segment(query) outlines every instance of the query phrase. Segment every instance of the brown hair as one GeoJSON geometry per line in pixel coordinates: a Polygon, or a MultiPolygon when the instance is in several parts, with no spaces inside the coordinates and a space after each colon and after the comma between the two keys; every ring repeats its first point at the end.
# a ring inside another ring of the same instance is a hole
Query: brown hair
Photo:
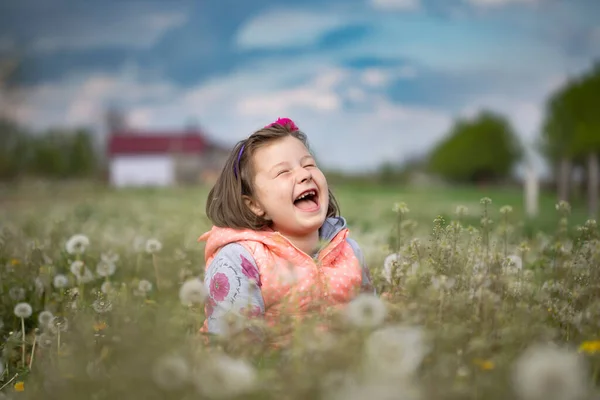
{"type": "MultiPolygon", "coordinates": [[[[206,214],[213,224],[219,227],[259,230],[271,226],[272,221],[268,220],[253,213],[245,203],[243,196],[253,196],[254,190],[254,174],[252,162],[252,158],[257,149],[275,141],[290,136],[299,140],[309,149],[307,136],[291,124],[282,125],[275,124],[256,131],[246,139],[237,143],[230,154],[218,179],[208,195],[206,206],[206,214]]],[[[329,201],[327,213],[327,217],[337,216],[339,212],[339,206],[333,194],[329,189],[329,201]]]]}

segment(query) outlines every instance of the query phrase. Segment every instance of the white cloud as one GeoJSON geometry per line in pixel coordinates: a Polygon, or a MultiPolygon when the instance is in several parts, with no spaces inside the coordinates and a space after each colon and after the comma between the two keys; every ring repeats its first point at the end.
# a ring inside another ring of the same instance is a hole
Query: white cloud
{"type": "Polygon", "coordinates": [[[242,49],[279,48],[291,46],[304,46],[316,43],[323,34],[347,23],[347,19],[335,15],[297,10],[281,10],[268,11],[249,20],[240,28],[236,36],[236,44],[242,49]]]}
{"type": "Polygon", "coordinates": [[[507,5],[512,4],[524,3],[525,4],[534,4],[539,2],[542,0],[463,0],[475,6],[488,7],[498,7],[507,5]]]}
{"type": "Polygon", "coordinates": [[[369,0],[369,2],[374,8],[382,10],[391,11],[409,11],[418,9],[420,6],[420,0],[369,0]]]}
{"type": "Polygon", "coordinates": [[[60,31],[52,30],[48,32],[41,32],[31,46],[35,52],[51,52],[67,49],[85,49],[111,47],[150,48],[165,33],[171,29],[180,26],[186,22],[188,17],[183,11],[153,11],[146,8],[134,9],[130,7],[125,9],[117,9],[110,13],[81,17],[74,17],[64,21],[60,31]]]}

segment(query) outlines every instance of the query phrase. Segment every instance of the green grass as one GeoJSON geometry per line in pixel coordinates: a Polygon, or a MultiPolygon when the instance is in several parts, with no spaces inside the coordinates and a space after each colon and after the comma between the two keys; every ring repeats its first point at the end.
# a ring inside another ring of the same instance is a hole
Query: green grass
{"type": "MultiPolygon", "coordinates": [[[[545,192],[540,199],[540,215],[534,219],[525,218],[521,190],[501,188],[420,188],[342,185],[333,188],[352,233],[365,252],[377,290],[385,301],[376,300],[377,307],[385,307],[385,321],[371,328],[349,326],[344,312],[331,320],[335,337],[303,332],[290,352],[275,352],[236,336],[220,343],[228,355],[256,367],[258,384],[249,399],[319,399],[332,375],[347,374],[354,379],[335,391],[340,398],[394,398],[403,393],[407,398],[441,400],[514,398],[520,387],[512,384],[516,371],[527,377],[525,384],[547,396],[547,379],[557,380],[557,388],[567,391],[598,381],[600,366],[597,350],[587,350],[589,370],[582,366],[572,349],[584,341],[598,340],[597,322],[600,317],[600,239],[595,225],[589,222],[582,230],[575,229],[586,222],[585,208],[574,203],[566,229],[561,228],[554,194],[545,192]],[[520,357],[530,345],[549,340],[567,348],[562,354],[546,347],[537,355],[556,370],[545,372],[520,357]],[[390,277],[384,275],[384,261],[398,242],[398,262],[391,262],[390,277]],[[493,199],[487,210],[493,225],[481,226],[483,196],[493,199]],[[522,259],[522,269],[516,273],[506,266],[506,254],[522,259]],[[396,202],[405,202],[411,211],[401,216],[392,210],[396,202]],[[459,205],[468,207],[469,215],[458,221],[454,212],[459,205]],[[499,210],[506,204],[514,209],[504,217],[499,210]],[[377,328],[401,326],[410,330],[388,331],[377,328]],[[368,355],[368,348],[379,353],[375,359],[368,355]],[[445,287],[432,282],[453,282],[445,287]],[[489,232],[490,245],[483,240],[489,232]],[[402,222],[398,241],[398,220],[402,222]],[[424,397],[411,397],[418,391],[424,397]]],[[[71,399],[88,398],[168,399],[211,398],[209,391],[239,388],[230,376],[244,373],[246,366],[219,368],[221,349],[208,350],[197,333],[204,316],[202,307],[186,307],[179,303],[178,288],[188,277],[204,275],[203,244],[196,239],[211,226],[204,213],[207,187],[119,190],[84,182],[73,184],[42,184],[0,188],[0,333],[2,340],[0,391],[19,398],[71,399]],[[108,279],[115,289],[105,294],[98,292],[105,279],[97,277],[82,286],[69,269],[79,259],[94,273],[102,254],[118,253],[117,272],[108,279]],[[178,360],[195,367],[180,388],[164,389],[153,369],[166,354],[179,356],[178,360]],[[43,309],[68,319],[70,328],[59,337],[36,320],[43,309]],[[90,246],[82,255],[68,254],[64,245],[74,233],[89,236],[90,246]],[[12,311],[22,300],[32,305],[33,314],[22,321],[12,311]],[[154,255],[137,246],[152,237],[162,242],[162,249],[154,255]],[[58,273],[68,277],[70,289],[56,289],[51,282],[58,273]],[[139,280],[151,281],[154,289],[139,297],[139,280]],[[92,306],[97,301],[111,301],[112,311],[100,312],[92,306]],[[25,393],[15,393],[15,382],[25,382],[25,393]],[[31,370],[27,364],[35,341],[37,346],[31,370]],[[162,290],[156,290],[156,270],[161,278],[162,290]],[[25,324],[25,341],[20,325],[25,324]],[[22,288],[23,298],[15,298],[22,288]]]]}

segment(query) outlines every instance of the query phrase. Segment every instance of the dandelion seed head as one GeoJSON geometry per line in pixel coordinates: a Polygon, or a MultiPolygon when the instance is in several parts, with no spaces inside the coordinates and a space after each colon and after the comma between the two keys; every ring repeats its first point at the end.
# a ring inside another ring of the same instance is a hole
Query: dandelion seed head
{"type": "Polygon", "coordinates": [[[581,356],[574,351],[564,348],[547,345],[537,344],[531,346],[519,357],[515,363],[512,376],[514,388],[519,397],[524,400],[581,400],[587,395],[587,369],[581,356]]]}
{"type": "Polygon", "coordinates": [[[235,359],[229,356],[222,354],[217,354],[214,358],[202,366],[198,371],[194,380],[194,383],[198,392],[203,395],[214,399],[235,397],[250,392],[256,387],[257,379],[257,374],[255,369],[247,362],[241,359],[235,359]]]}
{"type": "Polygon", "coordinates": [[[372,328],[378,326],[383,323],[387,315],[387,309],[385,303],[377,297],[373,295],[365,293],[361,293],[346,305],[345,314],[346,319],[351,325],[362,328],[372,328]]]}
{"type": "Polygon", "coordinates": [[[43,333],[42,333],[38,336],[37,341],[38,342],[40,347],[44,348],[48,348],[52,346],[54,342],[54,337],[49,334],[45,332],[43,333]]]}
{"type": "Polygon", "coordinates": [[[46,310],[39,313],[38,318],[39,325],[43,328],[46,328],[47,326],[54,317],[54,315],[49,311],[46,310]]]}
{"type": "Polygon", "coordinates": [[[208,295],[208,291],[203,282],[198,279],[194,278],[188,280],[184,282],[180,289],[179,293],[179,297],[182,304],[188,306],[194,304],[203,304],[206,299],[208,295]]]}
{"type": "Polygon", "coordinates": [[[523,266],[523,262],[520,256],[516,255],[509,255],[506,259],[503,266],[503,269],[505,273],[513,274],[522,271],[523,266]]]}
{"type": "Polygon", "coordinates": [[[67,277],[65,275],[61,274],[57,274],[53,279],[53,284],[56,289],[60,289],[65,288],[67,287],[69,282],[67,277]]]}
{"type": "Polygon", "coordinates": [[[103,313],[110,312],[112,309],[112,304],[110,301],[100,298],[102,299],[96,299],[92,304],[92,308],[98,313],[103,313]]]}
{"type": "Polygon", "coordinates": [[[119,255],[113,252],[107,252],[101,254],[101,261],[108,263],[116,263],[119,259],[119,255]]]}
{"type": "Polygon", "coordinates": [[[156,361],[152,369],[152,376],[155,383],[161,388],[165,390],[175,390],[180,388],[188,382],[190,375],[190,369],[187,362],[183,357],[172,355],[164,356],[156,361]]]}
{"type": "Polygon", "coordinates": [[[71,263],[70,268],[70,272],[77,277],[80,277],[84,271],[85,265],[83,262],[84,261],[76,260],[71,263]]]}
{"type": "Polygon", "coordinates": [[[139,291],[144,293],[145,294],[151,291],[153,287],[152,283],[150,281],[143,279],[139,281],[138,285],[138,289],[139,291]]]}
{"type": "Polygon", "coordinates": [[[155,239],[149,239],[146,241],[145,248],[146,252],[152,254],[159,252],[162,248],[162,244],[159,240],[155,239]]]}
{"type": "Polygon", "coordinates": [[[70,237],[66,243],[65,247],[67,252],[70,254],[80,254],[84,253],[86,249],[90,244],[89,238],[82,234],[77,234],[70,237]]]}
{"type": "Polygon", "coordinates": [[[96,271],[97,274],[102,277],[107,277],[111,276],[115,273],[116,269],[116,265],[111,261],[106,261],[102,260],[97,264],[96,271]]]}
{"type": "Polygon", "coordinates": [[[66,332],[68,329],[68,321],[65,317],[61,316],[56,316],[48,323],[48,327],[51,332],[55,334],[59,332],[66,332]]]}
{"type": "Polygon", "coordinates": [[[21,302],[16,305],[14,309],[14,314],[19,318],[29,318],[32,314],[33,310],[30,304],[29,304],[25,302],[21,302]]]}
{"type": "Polygon", "coordinates": [[[25,299],[26,295],[26,292],[24,288],[18,287],[14,287],[9,289],[9,296],[12,300],[16,301],[20,301],[25,299]]]}
{"type": "Polygon", "coordinates": [[[105,281],[101,286],[100,291],[104,294],[108,294],[116,290],[110,281],[105,281]]]}
{"type": "Polygon", "coordinates": [[[430,347],[426,344],[424,332],[420,327],[412,326],[395,325],[381,328],[375,331],[370,335],[365,344],[366,368],[370,373],[381,376],[384,375],[388,378],[393,379],[408,379],[412,377],[421,364],[424,358],[430,352],[430,347]]]}

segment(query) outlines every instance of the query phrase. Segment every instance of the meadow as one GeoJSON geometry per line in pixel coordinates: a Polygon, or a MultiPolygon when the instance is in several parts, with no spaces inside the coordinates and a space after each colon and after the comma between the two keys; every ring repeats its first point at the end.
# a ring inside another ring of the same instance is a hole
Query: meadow
{"type": "Polygon", "coordinates": [[[264,399],[531,399],[596,399],[600,362],[600,244],[597,227],[578,204],[557,203],[552,193],[541,196],[539,217],[531,220],[524,215],[521,190],[502,188],[401,188],[339,184],[334,190],[354,238],[362,245],[378,295],[362,294],[345,309],[310,320],[297,327],[291,346],[278,349],[249,339],[242,328],[249,326],[275,336],[260,320],[233,316],[226,336],[209,344],[198,331],[203,322],[205,290],[192,279],[204,275],[203,244],[196,239],[211,226],[203,213],[207,188],[115,190],[89,183],[67,184],[42,183],[0,188],[0,334],[2,338],[0,361],[0,399],[192,399],[241,398],[264,399]],[[311,326],[326,321],[330,326],[327,332],[315,334],[311,326]]]}

